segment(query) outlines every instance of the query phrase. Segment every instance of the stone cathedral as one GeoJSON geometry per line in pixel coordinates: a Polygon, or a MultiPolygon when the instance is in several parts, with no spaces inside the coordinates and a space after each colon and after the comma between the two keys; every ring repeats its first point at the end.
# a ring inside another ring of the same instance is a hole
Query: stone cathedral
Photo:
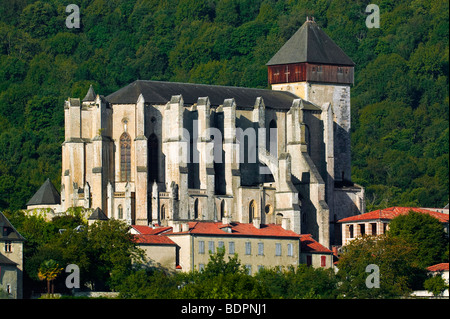
{"type": "Polygon", "coordinates": [[[99,209],[109,218],[121,219],[136,225],[172,225],[188,221],[215,221],[252,223],[257,227],[271,223],[281,224],[284,228],[303,234],[308,233],[326,247],[340,241],[336,222],[340,219],[364,212],[364,189],[351,182],[350,128],[350,88],[354,79],[354,63],[320,28],[314,21],[308,19],[303,25],[268,62],[268,80],[273,90],[155,81],[138,80],[107,96],[97,95],[91,86],[84,99],[70,98],[65,102],[65,139],[62,148],[61,211],[76,206],[99,209]]]}

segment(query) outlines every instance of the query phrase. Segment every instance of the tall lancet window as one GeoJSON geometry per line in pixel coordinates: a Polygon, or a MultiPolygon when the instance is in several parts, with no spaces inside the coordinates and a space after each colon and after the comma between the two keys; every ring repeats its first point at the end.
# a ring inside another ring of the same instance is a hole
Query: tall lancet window
{"type": "Polygon", "coordinates": [[[121,135],[120,140],[120,177],[121,181],[130,181],[131,179],[131,139],[128,133],[125,132],[121,135]]]}
{"type": "Polygon", "coordinates": [[[275,119],[271,120],[269,124],[269,129],[267,133],[266,131],[266,149],[276,158],[278,158],[277,154],[278,150],[277,125],[275,119]]]}
{"type": "Polygon", "coordinates": [[[249,205],[249,223],[252,223],[254,218],[256,217],[256,204],[254,200],[252,200],[249,205]]]}
{"type": "Polygon", "coordinates": [[[159,152],[158,145],[158,139],[157,137],[154,133],[150,135],[149,140],[149,180],[150,182],[157,181],[158,181],[158,150],[159,152]]]}

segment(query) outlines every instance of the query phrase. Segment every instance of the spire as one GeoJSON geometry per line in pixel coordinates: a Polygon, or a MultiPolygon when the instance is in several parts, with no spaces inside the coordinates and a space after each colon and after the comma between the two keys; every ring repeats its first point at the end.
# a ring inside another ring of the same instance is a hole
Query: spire
{"type": "Polygon", "coordinates": [[[89,89],[86,95],[83,99],[82,101],[84,102],[88,102],[95,101],[96,97],[95,91],[94,90],[91,84],[89,88],[89,89]]]}

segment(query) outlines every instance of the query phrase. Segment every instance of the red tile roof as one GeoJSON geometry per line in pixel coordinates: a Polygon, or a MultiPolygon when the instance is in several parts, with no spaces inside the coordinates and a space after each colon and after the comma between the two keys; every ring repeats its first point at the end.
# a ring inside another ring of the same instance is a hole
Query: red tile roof
{"type": "Polygon", "coordinates": [[[262,224],[258,230],[252,223],[241,223],[235,222],[225,225],[220,222],[189,222],[189,231],[177,232],[167,232],[168,235],[181,234],[197,234],[210,235],[233,236],[240,236],[273,237],[278,237],[299,238],[300,235],[292,231],[283,229],[281,225],[271,224],[262,224]],[[231,227],[231,233],[227,232],[222,228],[231,227]]]}
{"type": "Polygon", "coordinates": [[[440,264],[433,265],[427,268],[428,271],[436,272],[437,271],[449,271],[449,263],[438,263],[440,264]]]}
{"type": "Polygon", "coordinates": [[[148,226],[140,225],[132,225],[132,229],[133,228],[140,234],[144,235],[148,235],[152,234],[154,235],[162,233],[171,229],[171,227],[159,227],[153,228],[148,226]]]}
{"type": "Polygon", "coordinates": [[[176,243],[166,236],[155,235],[151,234],[142,234],[138,235],[134,235],[135,237],[136,243],[141,244],[146,244],[165,245],[176,245],[176,243]]]}
{"type": "Polygon", "coordinates": [[[310,252],[327,253],[331,253],[333,252],[315,240],[313,239],[311,234],[303,234],[301,235],[300,236],[301,248],[301,252],[310,252]]]}
{"type": "Polygon", "coordinates": [[[390,220],[400,215],[404,215],[408,214],[411,210],[416,212],[428,214],[436,218],[443,223],[449,223],[449,215],[447,214],[431,211],[427,209],[418,208],[412,207],[389,207],[391,208],[382,209],[373,211],[366,213],[345,218],[338,221],[340,223],[369,220],[384,219],[390,220]]]}
{"type": "Polygon", "coordinates": [[[262,224],[258,230],[252,223],[241,223],[235,222],[228,224],[223,224],[220,222],[188,222],[189,230],[180,232],[173,232],[172,227],[165,227],[153,228],[146,226],[131,226],[142,234],[135,235],[137,243],[148,244],[158,244],[177,245],[167,235],[189,234],[204,235],[237,236],[275,237],[282,237],[296,239],[300,239],[301,249],[302,252],[331,253],[333,252],[313,239],[311,234],[306,234],[300,235],[292,231],[283,229],[281,225],[271,224],[262,224]],[[227,227],[231,227],[231,233],[224,230],[222,230],[227,227]]]}

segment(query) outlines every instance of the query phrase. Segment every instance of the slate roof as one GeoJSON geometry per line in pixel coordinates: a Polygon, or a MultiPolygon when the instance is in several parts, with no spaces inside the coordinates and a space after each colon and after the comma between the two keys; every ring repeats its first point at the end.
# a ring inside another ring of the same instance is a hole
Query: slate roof
{"type": "Polygon", "coordinates": [[[304,23],[299,29],[281,48],[269,61],[266,65],[275,65],[297,63],[307,62],[321,64],[328,64],[348,66],[354,66],[355,64],[333,40],[313,21],[309,20],[304,23]]]}
{"type": "Polygon", "coordinates": [[[49,178],[47,178],[47,179],[39,189],[28,202],[26,206],[41,205],[51,205],[60,204],[61,200],[59,192],[56,189],[51,182],[49,178]]]}
{"type": "Polygon", "coordinates": [[[95,91],[94,90],[91,84],[89,88],[89,89],[85,97],[84,97],[82,101],[84,102],[89,101],[95,101],[96,97],[95,91]]]}
{"type": "Polygon", "coordinates": [[[428,214],[436,218],[443,223],[449,223],[449,215],[447,214],[432,211],[425,209],[418,208],[412,207],[389,207],[391,208],[382,209],[373,211],[366,213],[345,218],[338,221],[340,223],[341,223],[370,220],[383,219],[390,220],[400,215],[404,215],[408,214],[411,210],[419,213],[423,213],[428,214]]]}
{"type": "Polygon", "coordinates": [[[98,206],[94,211],[89,217],[88,220],[108,220],[108,218],[104,213],[98,206]]]}
{"type": "Polygon", "coordinates": [[[5,256],[3,256],[0,252],[0,265],[10,265],[14,266],[18,264],[14,262],[5,256]]]}
{"type": "Polygon", "coordinates": [[[14,227],[6,217],[3,213],[0,212],[0,241],[24,241],[25,239],[14,227]]]}
{"type": "MultiPolygon", "coordinates": [[[[115,104],[135,104],[142,93],[146,103],[155,104],[165,104],[170,101],[172,96],[177,95],[182,95],[185,105],[191,105],[197,103],[199,97],[208,97],[212,106],[222,105],[225,99],[229,99],[234,98],[237,107],[246,108],[253,108],[257,97],[262,97],[266,107],[277,109],[282,109],[289,110],[292,105],[293,100],[300,98],[292,93],[285,91],[276,91],[263,89],[248,88],[225,86],[185,83],[158,81],[142,80],[137,80],[104,98],[110,103],[115,104]]],[[[303,101],[305,108],[318,108],[313,104],[307,101],[303,101]]]]}

